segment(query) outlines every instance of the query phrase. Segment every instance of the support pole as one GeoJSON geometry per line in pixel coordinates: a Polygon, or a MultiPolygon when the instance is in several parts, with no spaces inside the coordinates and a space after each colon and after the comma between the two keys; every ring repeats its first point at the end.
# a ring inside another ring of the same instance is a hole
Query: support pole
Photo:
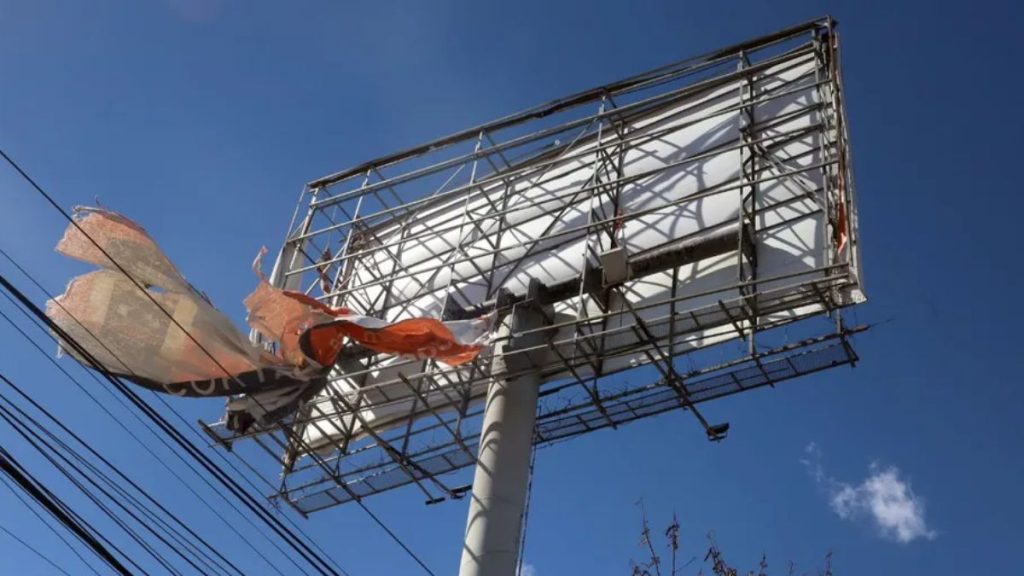
{"type": "MultiPolygon", "coordinates": [[[[489,387],[484,414],[477,464],[475,472],[459,575],[464,576],[515,576],[526,496],[540,377],[536,371],[526,370],[525,374],[508,380],[493,380],[489,387]]],[[[517,339],[515,333],[540,327],[546,323],[546,316],[540,309],[526,305],[518,305],[506,321],[503,332],[511,337],[499,352],[507,353],[514,348],[526,348],[544,343],[540,331],[517,339]]],[[[519,363],[529,361],[525,353],[509,357],[508,368],[514,373],[519,363]]],[[[505,362],[504,353],[496,355],[496,362],[505,362]]]]}

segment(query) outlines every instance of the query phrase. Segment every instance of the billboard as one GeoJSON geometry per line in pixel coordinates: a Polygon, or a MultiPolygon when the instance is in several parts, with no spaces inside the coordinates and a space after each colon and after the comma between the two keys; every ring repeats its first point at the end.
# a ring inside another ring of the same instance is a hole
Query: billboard
{"type": "MultiPolygon", "coordinates": [[[[857,222],[838,65],[838,41],[830,22],[816,21],[590,90],[311,182],[306,188],[271,278],[272,283],[389,322],[422,316],[453,320],[485,317],[496,324],[490,347],[474,361],[454,367],[413,356],[385,356],[354,344],[344,351],[328,383],[289,423],[294,433],[279,438],[287,477],[281,495],[305,513],[413,482],[431,499],[459,495],[440,476],[473,463],[481,403],[491,382],[529,372],[542,374],[536,442],[546,443],[678,408],[694,410],[700,402],[856,361],[848,336],[861,329],[844,324],[841,309],[863,302],[857,222]],[[545,319],[538,326],[518,327],[508,320],[517,306],[533,308],[545,319]]],[[[222,442],[241,438],[216,425],[209,430],[222,442]]],[[[271,426],[242,436],[279,435],[271,426]]]]}

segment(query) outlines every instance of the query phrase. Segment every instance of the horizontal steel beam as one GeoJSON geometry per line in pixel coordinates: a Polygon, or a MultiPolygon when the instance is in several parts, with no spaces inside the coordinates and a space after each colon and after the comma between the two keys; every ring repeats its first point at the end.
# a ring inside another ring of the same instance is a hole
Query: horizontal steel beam
{"type": "MultiPolygon", "coordinates": [[[[730,252],[736,249],[739,237],[737,224],[716,233],[697,238],[681,239],[628,258],[629,280],[653,274],[730,252]]],[[[545,305],[566,300],[579,295],[582,284],[587,283],[583,290],[595,295],[609,287],[603,285],[604,270],[600,265],[590,268],[584,275],[544,287],[541,291],[537,304],[545,305]]],[[[529,298],[527,293],[518,294],[503,290],[498,297],[484,302],[477,306],[460,310],[450,304],[446,311],[450,319],[461,319],[478,317],[496,310],[505,310],[516,304],[526,303],[529,298]]]]}
{"type": "Polygon", "coordinates": [[[490,132],[531,120],[540,119],[563,110],[598,100],[606,95],[636,89],[652,81],[668,76],[698,71],[701,67],[741,53],[764,48],[813,30],[830,28],[831,19],[819,18],[771,34],[678,62],[616,82],[587,90],[537,106],[525,110],[494,121],[463,130],[418,146],[362,163],[353,167],[309,182],[308,186],[313,189],[325,187],[354,176],[361,176],[369,170],[381,168],[410,158],[441,149],[469,138],[475,138],[482,132],[490,132]]]}

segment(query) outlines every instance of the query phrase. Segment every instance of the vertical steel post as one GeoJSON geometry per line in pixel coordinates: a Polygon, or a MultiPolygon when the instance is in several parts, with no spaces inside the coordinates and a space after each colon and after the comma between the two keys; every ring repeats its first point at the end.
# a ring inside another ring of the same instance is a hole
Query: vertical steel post
{"type": "Polygon", "coordinates": [[[500,336],[506,337],[496,350],[495,359],[497,373],[503,368],[518,375],[509,379],[496,379],[491,382],[487,397],[459,574],[463,576],[515,576],[527,490],[540,378],[538,371],[528,369],[531,361],[527,354],[508,354],[515,349],[543,344],[543,333],[538,331],[520,337],[517,333],[542,327],[548,322],[543,311],[535,307],[519,305],[506,320],[500,336]]]}

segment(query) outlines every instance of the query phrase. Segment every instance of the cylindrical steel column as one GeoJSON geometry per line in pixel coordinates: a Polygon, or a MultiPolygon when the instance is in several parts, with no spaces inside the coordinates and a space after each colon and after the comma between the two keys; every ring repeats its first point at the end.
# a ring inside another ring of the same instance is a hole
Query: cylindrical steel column
{"type": "MultiPolygon", "coordinates": [[[[526,370],[525,375],[507,380],[497,380],[491,383],[487,397],[460,569],[459,576],[514,576],[520,543],[520,531],[525,505],[540,378],[538,372],[526,370]]],[[[515,332],[543,326],[544,316],[540,311],[523,308],[511,317],[515,332]]],[[[506,350],[519,345],[526,348],[527,342],[513,338],[506,350]]],[[[537,342],[539,334],[528,339],[537,342]]]]}

